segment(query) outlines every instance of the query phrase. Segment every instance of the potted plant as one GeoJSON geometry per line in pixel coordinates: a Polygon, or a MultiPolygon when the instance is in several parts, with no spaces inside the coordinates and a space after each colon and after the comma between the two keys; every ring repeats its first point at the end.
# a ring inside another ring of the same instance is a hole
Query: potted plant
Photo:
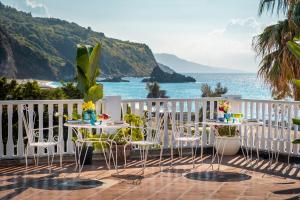
{"type": "MultiPolygon", "coordinates": [[[[218,134],[215,138],[215,147],[218,154],[229,155],[233,155],[237,154],[240,148],[240,139],[238,135],[238,130],[236,126],[215,126],[215,130],[216,130],[218,134]]],[[[229,113],[230,107],[230,105],[228,101],[221,101],[219,105],[219,111],[224,114],[224,118],[219,118],[219,121],[226,122],[230,122],[231,114],[229,113]]]]}
{"type": "MultiPolygon", "coordinates": [[[[98,100],[102,99],[103,95],[103,86],[96,83],[96,78],[100,75],[100,71],[99,64],[101,46],[98,41],[95,46],[85,45],[77,45],[76,63],[77,75],[76,77],[78,90],[83,94],[84,98],[84,102],[82,106],[82,120],[93,125],[94,125],[96,121],[95,104],[98,100]]],[[[92,162],[93,149],[93,145],[88,145],[84,144],[82,152],[83,156],[87,152],[85,165],[92,162]]],[[[96,136],[86,130],[82,130],[82,132],[86,138],[93,140],[96,136]]]]}
{"type": "Polygon", "coordinates": [[[237,126],[215,126],[215,128],[218,133],[216,137],[215,138],[215,148],[218,154],[229,155],[236,155],[238,152],[240,148],[240,138],[239,138],[237,126]]]}

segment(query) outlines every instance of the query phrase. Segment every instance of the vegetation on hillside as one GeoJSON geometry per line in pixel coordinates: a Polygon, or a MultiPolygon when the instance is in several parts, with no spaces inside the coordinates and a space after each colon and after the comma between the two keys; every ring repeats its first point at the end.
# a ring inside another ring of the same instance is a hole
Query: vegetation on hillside
{"type": "Polygon", "coordinates": [[[100,62],[103,76],[113,75],[114,76],[148,76],[157,64],[151,51],[147,45],[118,40],[106,37],[103,33],[100,33],[63,20],[52,18],[40,18],[32,17],[30,13],[25,13],[4,5],[0,3],[0,76],[4,76],[12,78],[29,78],[59,80],[63,79],[73,80],[75,73],[75,69],[76,45],[81,43],[93,45],[96,41],[100,41],[102,45],[102,50],[100,62]]]}
{"type": "Polygon", "coordinates": [[[292,97],[296,100],[300,100],[300,89],[293,85],[292,80],[295,79],[300,78],[300,61],[290,52],[286,43],[294,38],[294,37],[299,35],[300,15],[300,4],[299,0],[260,0],[259,13],[261,15],[266,12],[272,13],[276,10],[277,15],[281,15],[285,16],[285,19],[279,21],[275,24],[267,26],[262,33],[253,38],[253,46],[258,56],[261,56],[262,60],[260,64],[260,68],[258,74],[264,79],[266,83],[270,85],[272,90],[272,95],[277,99],[281,99],[287,97],[292,97]]]}
{"type": "Polygon", "coordinates": [[[72,84],[74,83],[63,83],[63,87],[57,88],[52,88],[42,89],[38,84],[36,81],[19,84],[18,84],[16,80],[8,80],[4,77],[0,77],[0,100],[45,100],[68,99],[81,99],[84,97],[83,96],[79,90],[72,84]]]}

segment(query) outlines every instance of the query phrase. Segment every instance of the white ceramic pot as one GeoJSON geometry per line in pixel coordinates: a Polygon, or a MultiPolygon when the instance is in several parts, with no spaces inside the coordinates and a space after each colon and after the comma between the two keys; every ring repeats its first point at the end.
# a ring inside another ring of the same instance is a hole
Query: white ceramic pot
{"type": "Polygon", "coordinates": [[[226,137],[217,136],[215,139],[215,148],[218,154],[221,155],[224,150],[223,155],[236,155],[238,152],[240,148],[240,140],[239,136],[231,137],[226,137]]]}

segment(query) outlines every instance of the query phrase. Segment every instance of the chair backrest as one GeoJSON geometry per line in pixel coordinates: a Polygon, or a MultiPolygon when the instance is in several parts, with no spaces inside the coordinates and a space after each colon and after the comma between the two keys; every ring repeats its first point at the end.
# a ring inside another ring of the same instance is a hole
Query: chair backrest
{"type": "Polygon", "coordinates": [[[195,128],[196,128],[195,124],[191,123],[180,122],[180,121],[176,119],[176,113],[174,117],[173,116],[170,112],[168,115],[168,118],[171,124],[172,130],[172,134],[174,138],[174,139],[182,137],[194,137],[196,136],[195,132],[196,132],[195,128]],[[194,131],[193,129],[194,127],[194,131]]]}
{"type": "Polygon", "coordinates": [[[30,112],[28,105],[23,105],[23,114],[22,118],[26,134],[28,139],[28,143],[30,144],[34,143],[34,127],[35,119],[36,115],[34,111],[30,112]]]}
{"type": "Polygon", "coordinates": [[[157,143],[161,143],[161,142],[163,139],[161,137],[164,130],[164,116],[162,115],[157,116],[159,117],[154,117],[151,125],[146,125],[147,135],[146,140],[150,142],[157,143]]]}

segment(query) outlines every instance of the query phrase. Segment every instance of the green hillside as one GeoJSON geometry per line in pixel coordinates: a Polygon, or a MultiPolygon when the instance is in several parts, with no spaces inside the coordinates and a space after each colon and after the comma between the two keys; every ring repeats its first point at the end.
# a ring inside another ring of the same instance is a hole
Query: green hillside
{"type": "Polygon", "coordinates": [[[103,76],[149,76],[153,68],[157,66],[155,59],[150,49],[147,45],[118,40],[106,37],[103,33],[100,33],[63,20],[52,18],[40,18],[32,17],[30,13],[25,13],[10,7],[4,6],[0,1],[0,75],[15,78],[24,78],[47,79],[52,80],[71,79],[74,77],[76,44],[81,43],[88,44],[92,44],[97,40],[101,42],[103,46],[100,65],[103,76]]]}

